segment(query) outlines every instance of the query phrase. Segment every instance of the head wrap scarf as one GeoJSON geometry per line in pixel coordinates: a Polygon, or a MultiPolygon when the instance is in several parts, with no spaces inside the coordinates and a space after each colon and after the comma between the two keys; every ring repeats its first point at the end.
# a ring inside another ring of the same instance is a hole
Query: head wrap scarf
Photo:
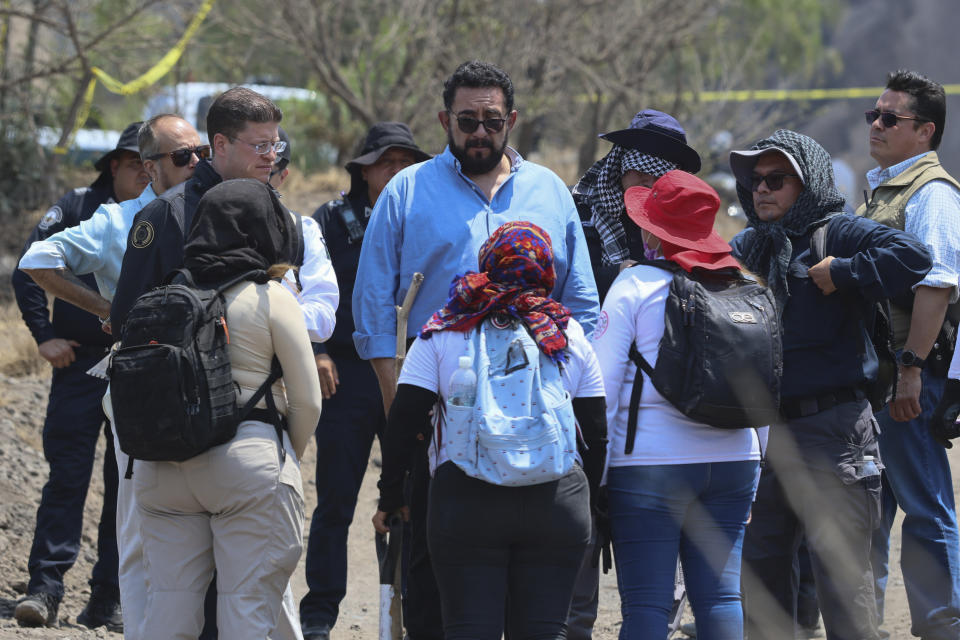
{"type": "Polygon", "coordinates": [[[237,179],[223,182],[210,189],[199,202],[185,246],[184,266],[189,270],[197,284],[214,285],[246,272],[257,272],[249,278],[260,283],[267,281],[267,269],[274,264],[292,262],[295,249],[294,224],[290,212],[282,205],[273,189],[258,180],[248,179],[237,179]]]}
{"type": "Polygon", "coordinates": [[[496,312],[512,316],[525,324],[542,352],[557,363],[566,360],[567,340],[564,333],[570,317],[570,311],[562,304],[548,297],[555,284],[552,249],[548,233],[530,222],[510,222],[499,227],[482,245],[478,255],[480,272],[471,272],[454,278],[450,288],[448,302],[428,320],[419,333],[420,338],[429,339],[432,333],[443,330],[468,331],[480,323],[489,315],[496,312]]]}
{"type": "Polygon", "coordinates": [[[782,311],[790,294],[787,277],[788,268],[793,251],[792,238],[802,237],[843,210],[844,200],[835,185],[831,158],[824,148],[811,138],[788,130],[778,130],[771,136],[756,143],[751,149],[777,149],[788,152],[797,162],[803,174],[804,188],[792,206],[778,221],[761,221],[754,210],[752,190],[748,186],[737,184],[738,195],[748,221],[748,231],[745,235],[738,257],[748,270],[766,276],[767,283],[776,298],[779,310],[782,311]]]}
{"type": "Polygon", "coordinates": [[[658,178],[670,171],[679,168],[674,163],[638,150],[615,145],[608,154],[591,166],[573,189],[573,194],[586,198],[591,207],[591,223],[596,229],[602,242],[602,262],[606,265],[618,264],[629,257],[628,243],[622,220],[625,215],[624,192],[621,183],[622,177],[629,169],[652,175],[658,178]]]}

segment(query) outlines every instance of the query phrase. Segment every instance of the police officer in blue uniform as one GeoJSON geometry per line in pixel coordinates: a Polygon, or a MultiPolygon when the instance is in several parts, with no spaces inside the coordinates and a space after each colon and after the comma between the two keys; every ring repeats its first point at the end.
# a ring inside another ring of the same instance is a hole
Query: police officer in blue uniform
{"type": "MultiPolygon", "coordinates": [[[[98,558],[90,578],[91,597],[77,621],[91,628],[106,626],[109,630],[122,632],[118,582],[118,560],[115,519],[118,476],[109,426],[100,408],[107,382],[85,374],[88,369],[104,357],[112,341],[95,315],[56,298],[50,318],[45,291],[19,268],[12,274],[12,284],[21,313],[38,345],[39,352],[54,368],[43,434],[43,449],[51,471],[42,493],[28,566],[30,576],[26,597],[17,604],[13,615],[22,626],[58,626],[57,614],[64,592],[63,575],[75,564],[80,548],[84,504],[93,468],[96,445],[103,425],[106,436],[106,453],[103,465],[105,492],[98,534],[98,558]]],[[[100,175],[89,187],[75,189],[65,195],[45,213],[24,247],[89,218],[101,204],[137,198],[150,181],[142,166],[137,143],[139,121],[125,128],[116,147],[94,164],[100,175]]],[[[97,285],[92,275],[80,277],[94,291],[97,285]]]]}
{"type": "Polygon", "coordinates": [[[300,603],[301,622],[305,640],[327,640],[338,616],[340,603],[346,594],[347,574],[347,537],[374,437],[382,435],[385,419],[378,381],[368,361],[361,360],[356,352],[352,336],[354,329],[351,301],[364,232],[373,206],[383,187],[401,169],[431,157],[417,146],[407,124],[383,121],[370,128],[360,155],[344,165],[351,177],[350,191],[323,205],[313,215],[325,237],[340,288],[340,299],[334,332],[327,342],[313,345],[325,403],[316,434],[318,449],[316,469],[317,505],[311,521],[306,560],[306,580],[310,590],[300,603]]]}

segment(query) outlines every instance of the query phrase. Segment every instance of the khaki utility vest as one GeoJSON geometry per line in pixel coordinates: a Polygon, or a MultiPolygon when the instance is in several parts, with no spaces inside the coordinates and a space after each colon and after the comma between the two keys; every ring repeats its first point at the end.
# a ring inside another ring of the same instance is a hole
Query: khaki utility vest
{"type": "MultiPolygon", "coordinates": [[[[905,226],[905,209],[909,200],[922,186],[934,180],[944,180],[960,190],[960,183],[944,170],[940,163],[936,152],[929,152],[900,174],[882,183],[873,190],[869,202],[861,205],[856,211],[857,215],[866,217],[884,225],[903,230],[905,226]]],[[[894,345],[897,350],[903,348],[909,332],[912,310],[891,304],[892,320],[894,331],[894,345]]]]}

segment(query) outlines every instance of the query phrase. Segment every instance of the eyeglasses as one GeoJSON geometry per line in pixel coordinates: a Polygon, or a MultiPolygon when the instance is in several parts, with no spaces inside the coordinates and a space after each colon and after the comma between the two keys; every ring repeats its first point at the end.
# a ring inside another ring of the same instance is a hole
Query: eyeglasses
{"type": "Polygon", "coordinates": [[[469,116],[455,116],[459,129],[464,133],[470,134],[475,132],[481,123],[487,132],[496,133],[502,130],[506,121],[506,118],[487,118],[482,120],[469,116]]]}
{"type": "Polygon", "coordinates": [[[205,159],[211,156],[211,147],[208,145],[201,145],[201,146],[178,149],[170,152],[154,154],[146,158],[150,160],[156,160],[169,155],[175,167],[182,167],[187,165],[190,161],[192,156],[195,155],[200,159],[205,159]]]}
{"type": "Polygon", "coordinates": [[[752,191],[757,192],[762,182],[766,182],[767,187],[772,191],[779,191],[783,186],[785,178],[790,177],[799,178],[799,175],[776,172],[762,176],[754,173],[751,177],[751,185],[752,191]]]}
{"type": "Polygon", "coordinates": [[[912,120],[924,122],[929,120],[920,117],[899,115],[892,112],[881,112],[875,109],[868,110],[864,113],[867,124],[872,125],[879,117],[883,128],[890,128],[895,127],[900,119],[912,120]]]}
{"type": "Polygon", "coordinates": [[[231,140],[236,140],[244,143],[253,148],[257,155],[265,155],[271,152],[271,150],[278,154],[283,152],[286,149],[287,143],[282,140],[258,143],[256,144],[248,142],[238,138],[231,138],[231,140]]]}

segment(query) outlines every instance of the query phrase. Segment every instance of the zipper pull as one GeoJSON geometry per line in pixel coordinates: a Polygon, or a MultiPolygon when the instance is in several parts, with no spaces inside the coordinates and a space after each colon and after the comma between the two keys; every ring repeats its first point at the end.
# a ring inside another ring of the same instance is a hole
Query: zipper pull
{"type": "Polygon", "coordinates": [[[225,335],[226,344],[230,344],[229,332],[225,316],[221,315],[217,321],[217,324],[222,327],[225,335]]]}

